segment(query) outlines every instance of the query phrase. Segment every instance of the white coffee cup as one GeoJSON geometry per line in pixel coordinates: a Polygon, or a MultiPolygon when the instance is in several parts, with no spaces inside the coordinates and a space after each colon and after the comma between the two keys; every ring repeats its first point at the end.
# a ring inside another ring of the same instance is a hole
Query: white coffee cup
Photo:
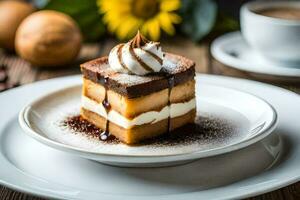
{"type": "Polygon", "coordinates": [[[255,12],[269,8],[287,8],[291,7],[300,9],[300,2],[294,1],[296,2],[270,1],[265,2],[259,1],[255,1],[244,4],[241,9],[241,29],[243,36],[249,45],[268,62],[286,66],[300,67],[300,21],[264,16],[255,12]]]}

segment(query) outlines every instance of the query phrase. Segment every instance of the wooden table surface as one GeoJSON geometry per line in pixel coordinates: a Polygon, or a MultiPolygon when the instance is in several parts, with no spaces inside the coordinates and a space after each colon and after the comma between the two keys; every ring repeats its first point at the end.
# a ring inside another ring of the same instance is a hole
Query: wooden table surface
{"type": "MultiPolygon", "coordinates": [[[[176,38],[170,39],[162,42],[162,44],[164,51],[168,51],[182,55],[183,55],[192,59],[196,62],[196,70],[202,73],[226,75],[231,76],[262,81],[277,85],[291,90],[300,94],[300,80],[298,79],[294,82],[287,81],[279,77],[272,77],[243,72],[225,66],[212,58],[209,52],[209,42],[197,44],[180,37],[176,38]]],[[[78,60],[76,63],[69,66],[62,67],[55,69],[44,69],[33,67],[31,65],[14,54],[10,54],[6,53],[0,49],[0,65],[4,64],[8,66],[9,82],[14,83],[18,82],[21,84],[25,84],[50,78],[75,74],[80,74],[79,64],[87,60],[95,58],[103,55],[107,55],[110,50],[117,42],[112,39],[108,39],[98,44],[85,44],[83,47],[78,60]]],[[[249,199],[268,199],[291,200],[300,199],[300,182],[294,184],[284,188],[258,196],[250,198],[249,199]]],[[[0,185],[0,199],[15,199],[36,200],[41,198],[14,191],[0,185]]]]}

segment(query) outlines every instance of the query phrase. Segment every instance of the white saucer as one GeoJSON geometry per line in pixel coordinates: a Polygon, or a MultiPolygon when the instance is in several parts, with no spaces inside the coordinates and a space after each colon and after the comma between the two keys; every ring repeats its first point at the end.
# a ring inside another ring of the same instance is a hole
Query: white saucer
{"type": "Polygon", "coordinates": [[[74,86],[58,90],[50,93],[39,99],[35,99],[20,112],[19,118],[20,124],[23,129],[28,135],[53,148],[72,153],[74,155],[117,166],[136,167],[147,167],[168,166],[190,162],[197,159],[222,154],[243,148],[252,144],[264,138],[268,135],[275,129],[277,117],[274,109],[265,101],[257,97],[247,93],[236,90],[210,84],[203,83],[199,83],[199,78],[196,77],[196,91],[197,112],[199,116],[208,116],[220,119],[233,125],[222,129],[230,129],[222,132],[221,127],[212,127],[221,129],[216,136],[208,136],[208,138],[199,139],[195,141],[172,144],[152,144],[137,146],[130,146],[120,143],[106,143],[101,141],[97,138],[89,138],[82,134],[75,134],[71,130],[61,126],[61,124],[67,117],[79,114],[81,94],[81,80],[78,79],[74,86]]]}
{"type": "Polygon", "coordinates": [[[297,68],[283,66],[279,66],[274,64],[269,63],[262,58],[252,50],[243,38],[240,32],[231,32],[233,33],[228,33],[218,38],[212,43],[211,48],[211,52],[214,57],[219,61],[228,66],[244,71],[276,76],[291,77],[300,77],[300,66],[297,68]]]}
{"type": "Polygon", "coordinates": [[[18,124],[17,118],[19,110],[35,97],[39,97],[52,91],[72,85],[77,82],[80,76],[53,79],[19,87],[0,94],[0,183],[13,189],[49,198],[72,199],[103,199],[124,200],[171,199],[175,200],[194,199],[240,199],[277,189],[300,180],[300,125],[298,117],[300,112],[300,97],[296,94],[280,88],[252,81],[215,76],[200,75],[200,83],[221,85],[247,91],[263,98],[270,102],[278,112],[279,118],[278,125],[274,133],[261,141],[243,149],[222,155],[201,159],[190,164],[175,167],[157,168],[123,168],[107,166],[59,151],[42,144],[24,134],[18,124]]]}

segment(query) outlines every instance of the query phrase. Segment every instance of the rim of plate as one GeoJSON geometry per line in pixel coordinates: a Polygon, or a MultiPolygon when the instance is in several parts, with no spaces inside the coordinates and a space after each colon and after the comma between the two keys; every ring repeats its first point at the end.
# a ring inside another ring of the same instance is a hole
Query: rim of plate
{"type": "MultiPolygon", "coordinates": [[[[226,153],[241,149],[257,142],[261,140],[270,134],[275,129],[278,122],[278,116],[275,108],[271,105],[265,100],[253,94],[239,90],[228,87],[223,87],[230,90],[242,93],[253,96],[263,102],[271,109],[273,116],[272,121],[266,129],[260,133],[252,137],[247,138],[241,142],[234,143],[227,146],[210,149],[202,151],[195,151],[172,155],[129,155],[117,154],[103,153],[92,151],[90,151],[53,140],[34,130],[30,127],[28,119],[26,117],[31,106],[37,102],[42,100],[52,94],[76,87],[80,86],[82,84],[74,84],[76,85],[66,87],[53,91],[42,96],[32,101],[22,108],[19,113],[18,120],[21,127],[27,135],[46,145],[59,150],[77,154],[85,155],[85,157],[94,156],[102,157],[123,158],[178,158],[175,160],[184,160],[189,159],[209,157],[226,153]]],[[[209,84],[216,87],[223,88],[221,86],[214,84],[209,84]]],[[[153,162],[157,162],[157,160],[153,160],[153,162]]],[[[131,162],[128,159],[127,162],[131,162]]]]}
{"type": "MultiPolygon", "coordinates": [[[[269,75],[278,76],[282,76],[287,77],[296,78],[300,77],[300,67],[299,69],[290,67],[276,67],[277,70],[266,70],[262,67],[263,68],[254,68],[242,59],[238,59],[230,55],[224,51],[223,52],[223,47],[228,45],[228,43],[234,43],[237,41],[242,41],[245,43],[247,42],[243,41],[242,35],[240,31],[237,31],[233,32],[227,33],[217,38],[212,42],[211,47],[211,52],[214,58],[225,64],[229,67],[248,72],[269,75]]],[[[262,66],[264,65],[262,64],[256,64],[262,66]]]]}
{"type": "MultiPolygon", "coordinates": [[[[218,189],[225,193],[230,195],[222,196],[220,191],[218,197],[223,196],[222,200],[223,199],[241,198],[245,198],[253,196],[272,191],[296,182],[300,180],[299,173],[295,173],[295,169],[300,169],[295,164],[296,159],[287,158],[287,162],[288,161],[287,165],[283,165],[283,167],[270,169],[270,172],[273,178],[274,182],[264,182],[257,188],[257,184],[261,183],[261,178],[270,177],[270,175],[264,172],[253,177],[252,176],[250,181],[246,182],[248,185],[250,187],[242,191],[238,189],[242,185],[239,183],[233,184],[235,185],[231,187],[213,188],[212,190],[218,189]],[[279,175],[290,172],[288,173],[292,173],[288,176],[281,176],[281,179],[279,175]]],[[[8,177],[8,179],[3,179],[1,176],[0,184],[4,185],[15,190],[48,198],[54,198],[67,199],[72,197],[68,196],[62,196],[59,194],[52,191],[47,190],[43,190],[39,187],[32,187],[19,181],[11,181],[15,179],[15,178],[8,177]]],[[[200,75],[201,77],[210,78],[207,80],[221,79],[226,81],[230,81],[229,85],[233,83],[231,81],[242,81],[253,88],[265,86],[270,90],[275,90],[276,88],[276,93],[282,92],[287,92],[295,97],[296,93],[279,87],[270,85],[265,83],[260,83],[256,81],[247,80],[243,80],[240,78],[225,77],[225,76],[222,77],[214,75],[200,75]],[[258,86],[253,86],[253,83],[259,83],[258,86]]],[[[33,178],[36,178],[18,171],[14,166],[10,165],[8,166],[10,167],[4,168],[7,174],[15,174],[19,177],[24,178],[29,181],[33,178]]],[[[32,87],[37,83],[32,83],[2,93],[9,95],[23,89],[23,87],[27,89],[27,87],[32,87]]],[[[193,196],[188,196],[184,194],[175,199],[197,198],[201,195],[202,191],[195,191],[193,196]]],[[[77,77],[73,76],[66,77],[60,78],[55,78],[55,80],[72,80],[72,83],[75,77],[77,81],[77,77]]],[[[116,197],[110,196],[109,197],[104,194],[103,198],[123,199],[119,196],[116,197]]],[[[171,194],[163,197],[161,197],[165,199],[166,197],[175,198],[171,194]]],[[[144,199],[141,196],[137,197],[132,196],[131,198],[138,199],[144,199]]],[[[10,164],[9,161],[5,159],[2,163],[6,164],[10,164]]],[[[42,80],[44,81],[39,81],[39,83],[43,82],[43,85],[46,81],[48,84],[49,80],[42,80]]],[[[81,198],[87,193],[83,191],[81,198]]],[[[53,78],[49,83],[53,84],[53,78]]],[[[5,158],[0,156],[2,160],[5,158]]],[[[295,132],[290,135],[295,135],[295,132]]],[[[297,151],[297,144],[295,148],[297,151]]]]}

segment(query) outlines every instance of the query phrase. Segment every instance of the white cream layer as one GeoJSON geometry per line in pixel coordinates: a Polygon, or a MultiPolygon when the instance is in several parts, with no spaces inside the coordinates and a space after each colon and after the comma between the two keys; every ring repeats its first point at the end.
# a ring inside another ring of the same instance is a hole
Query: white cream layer
{"type": "Polygon", "coordinates": [[[151,123],[155,123],[164,119],[166,119],[170,116],[172,118],[184,115],[196,107],[196,102],[195,98],[187,102],[170,104],[172,105],[168,106],[165,106],[162,110],[158,111],[151,111],[143,113],[139,115],[132,119],[129,119],[121,115],[121,114],[114,110],[110,110],[108,114],[107,113],[103,105],[85,96],[82,96],[81,100],[81,104],[84,109],[91,111],[99,115],[120,126],[126,129],[128,129],[134,126],[139,125],[151,123]]]}

